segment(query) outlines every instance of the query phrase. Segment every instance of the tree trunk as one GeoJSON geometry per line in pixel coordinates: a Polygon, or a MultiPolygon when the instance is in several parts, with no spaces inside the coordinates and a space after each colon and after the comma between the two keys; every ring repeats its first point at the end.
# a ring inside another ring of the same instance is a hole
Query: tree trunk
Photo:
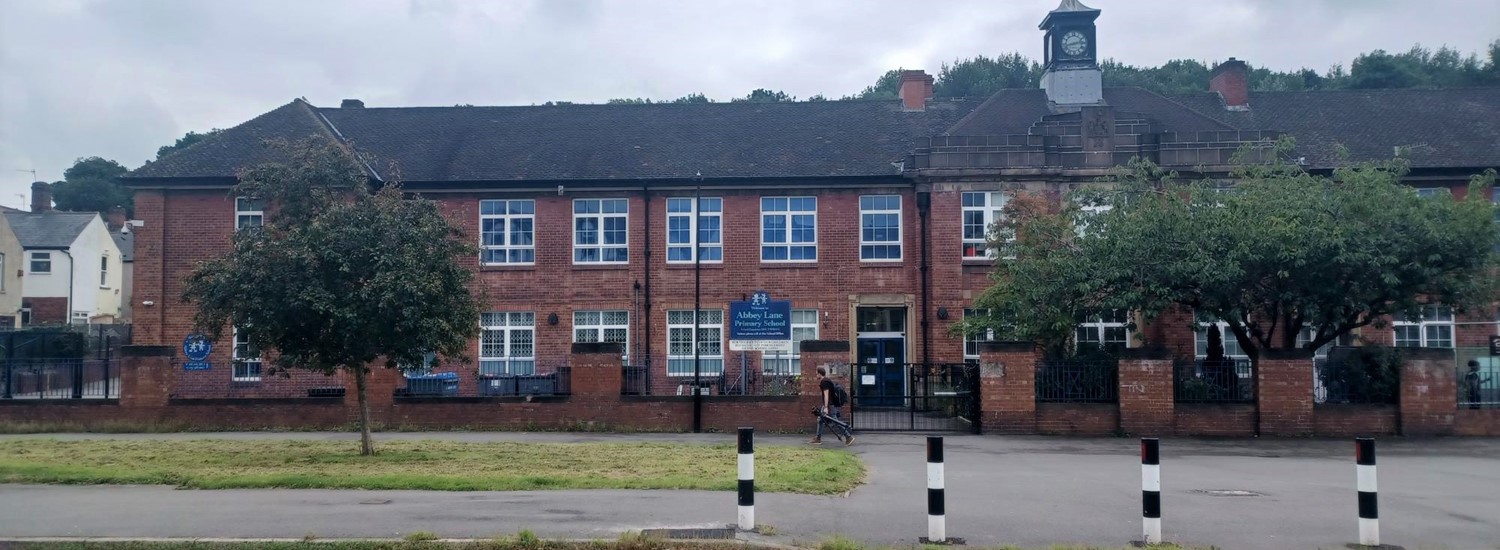
{"type": "Polygon", "coordinates": [[[356,385],[357,398],[359,411],[359,424],[361,435],[361,456],[369,456],[375,454],[372,443],[369,409],[367,398],[366,377],[364,365],[357,365],[353,369],[356,385]]]}

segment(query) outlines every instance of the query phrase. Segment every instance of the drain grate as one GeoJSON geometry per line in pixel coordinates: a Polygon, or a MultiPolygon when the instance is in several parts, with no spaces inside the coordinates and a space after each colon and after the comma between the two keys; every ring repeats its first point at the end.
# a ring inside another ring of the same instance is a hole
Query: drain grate
{"type": "Polygon", "coordinates": [[[1231,497],[1251,497],[1264,496],[1264,494],[1252,491],[1244,490],[1194,490],[1194,492],[1210,496],[1231,497]]]}
{"type": "Polygon", "coordinates": [[[649,537],[682,540],[723,540],[735,538],[736,532],[734,528],[689,528],[685,529],[646,529],[641,532],[644,536],[649,537]]]}

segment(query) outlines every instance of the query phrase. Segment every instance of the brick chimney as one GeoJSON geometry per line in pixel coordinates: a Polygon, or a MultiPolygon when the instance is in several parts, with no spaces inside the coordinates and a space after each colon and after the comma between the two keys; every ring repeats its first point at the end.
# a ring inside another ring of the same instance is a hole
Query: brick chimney
{"type": "Polygon", "coordinates": [[[921,70],[913,70],[911,71],[902,71],[900,80],[899,95],[903,103],[903,109],[907,111],[923,111],[927,100],[933,96],[933,86],[934,78],[921,70]]]}
{"type": "Polygon", "coordinates": [[[119,232],[124,226],[127,221],[125,208],[116,206],[109,209],[105,217],[105,219],[108,229],[111,233],[119,232]]]}
{"type": "Polygon", "coordinates": [[[1248,92],[1248,65],[1242,61],[1231,57],[1213,69],[1209,85],[1210,91],[1219,93],[1223,99],[1228,110],[1235,111],[1249,111],[1248,92]]]}
{"type": "Polygon", "coordinates": [[[366,107],[361,99],[343,99],[340,108],[343,109],[360,109],[366,107]]]}
{"type": "Polygon", "coordinates": [[[49,184],[45,182],[32,182],[31,205],[31,212],[36,213],[44,213],[52,210],[52,192],[49,184]]]}

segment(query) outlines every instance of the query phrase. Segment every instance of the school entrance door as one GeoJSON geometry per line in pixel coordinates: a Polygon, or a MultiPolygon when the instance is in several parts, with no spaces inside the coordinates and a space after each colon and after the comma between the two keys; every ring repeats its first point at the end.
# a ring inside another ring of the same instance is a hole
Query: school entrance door
{"type": "MultiPolygon", "coordinates": [[[[979,433],[978,366],[964,363],[948,364],[906,363],[906,340],[904,331],[877,330],[858,333],[855,362],[850,369],[849,391],[851,396],[850,421],[853,429],[874,431],[963,431],[979,433]]],[[[898,328],[893,326],[867,327],[861,322],[861,328],[898,328]]]]}

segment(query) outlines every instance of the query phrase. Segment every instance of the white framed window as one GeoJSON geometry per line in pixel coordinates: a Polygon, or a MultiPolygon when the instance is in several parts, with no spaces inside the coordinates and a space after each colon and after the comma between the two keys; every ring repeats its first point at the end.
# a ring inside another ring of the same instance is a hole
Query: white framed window
{"type": "Polygon", "coordinates": [[[244,336],[239,328],[235,327],[232,334],[231,362],[232,366],[232,380],[238,382],[255,382],[261,380],[262,362],[260,351],[244,336]]]}
{"type": "Polygon", "coordinates": [[[1224,349],[1225,357],[1232,358],[1247,358],[1237,339],[1225,321],[1210,321],[1207,317],[1200,315],[1197,318],[1197,328],[1195,332],[1195,355],[1199,358],[1207,357],[1208,350],[1208,330],[1214,330],[1219,332],[1224,349]]]}
{"type": "Polygon", "coordinates": [[[573,316],[573,342],[578,343],[593,343],[597,342],[614,343],[620,343],[624,345],[624,355],[628,357],[629,353],[629,312],[624,310],[605,310],[603,311],[574,311],[573,316]]]}
{"type": "Polygon", "coordinates": [[[605,264],[628,263],[628,199],[575,199],[574,204],[574,264],[605,264]]]}
{"type": "Polygon", "coordinates": [[[1004,192],[963,192],[962,197],[962,259],[992,259],[996,257],[994,250],[987,250],[987,239],[989,228],[1003,219],[1003,209],[1009,198],[1004,192]]]}
{"type": "Polygon", "coordinates": [[[710,263],[722,263],[722,218],[723,198],[698,198],[695,204],[694,198],[668,198],[667,203],[667,262],[672,263],[691,263],[695,261],[693,253],[695,247],[699,254],[698,261],[710,263]]]}
{"type": "MultiPolygon", "coordinates": [[[[1314,350],[1314,356],[1317,358],[1326,358],[1332,347],[1339,346],[1348,346],[1353,344],[1353,334],[1346,333],[1314,350]]],[[[1312,341],[1315,331],[1313,327],[1305,327],[1298,333],[1295,344],[1299,350],[1312,341]]]]}
{"type": "Polygon", "coordinates": [[[791,342],[792,350],[789,355],[767,352],[762,354],[762,366],[764,374],[775,375],[794,375],[801,372],[800,353],[800,343],[804,340],[817,340],[819,327],[818,311],[814,309],[793,309],[791,313],[790,325],[791,329],[791,342]]]}
{"type": "Polygon", "coordinates": [[[31,325],[31,319],[32,311],[29,306],[23,306],[20,311],[21,323],[21,327],[27,327],[31,325]]]}
{"type": "Polygon", "coordinates": [[[480,200],[481,263],[485,265],[529,265],[535,263],[534,233],[535,215],[535,200],[490,200],[480,200]]]}
{"type": "Polygon", "coordinates": [[[52,266],[52,260],[50,251],[35,251],[29,253],[29,273],[34,274],[50,274],[52,266]]]}
{"type": "Polygon", "coordinates": [[[761,197],[761,261],[766,262],[808,262],[817,260],[817,197],[761,197]]]}
{"type": "Polygon", "coordinates": [[[860,200],[861,228],[860,237],[860,261],[900,261],[902,257],[902,228],[901,197],[897,195],[861,195],[860,200]]]}
{"type": "Polygon", "coordinates": [[[106,255],[101,255],[100,262],[99,286],[102,288],[107,288],[107,284],[109,261],[109,257],[106,255]]]}
{"type": "Polygon", "coordinates": [[[1128,347],[1129,336],[1128,323],[1128,313],[1124,310],[1112,310],[1106,313],[1089,315],[1075,330],[1075,346],[1081,350],[1088,346],[1096,349],[1122,349],[1128,347]]]}
{"type": "Polygon", "coordinates": [[[694,348],[696,344],[700,363],[699,371],[701,375],[720,375],[723,371],[723,347],[722,342],[724,314],[722,310],[698,310],[698,331],[694,333],[694,319],[692,310],[668,310],[667,315],[668,341],[668,376],[691,376],[694,372],[694,348]]]}
{"type": "Polygon", "coordinates": [[[437,363],[437,353],[428,351],[424,353],[420,362],[416,364],[404,364],[399,367],[405,377],[424,376],[432,374],[433,369],[437,363]]]}
{"type": "Polygon", "coordinates": [[[70,320],[70,324],[81,325],[85,325],[89,324],[89,318],[90,316],[88,311],[73,311],[70,320]]]}
{"type": "Polygon", "coordinates": [[[1077,221],[1076,232],[1079,237],[1084,237],[1087,233],[1089,225],[1089,220],[1111,210],[1114,205],[1106,205],[1095,204],[1091,205],[1085,205],[1080,207],[1079,218],[1077,221]]]}
{"type": "Polygon", "coordinates": [[[1447,196],[1451,196],[1451,190],[1445,187],[1434,187],[1430,188],[1417,188],[1416,191],[1417,195],[1422,198],[1434,198],[1447,196]]]}
{"type": "Polygon", "coordinates": [[[529,375],[535,373],[535,314],[531,312],[486,312],[481,314],[481,328],[479,358],[479,374],[484,375],[529,375]]]}
{"type": "Polygon", "coordinates": [[[1454,321],[1452,308],[1438,305],[1425,305],[1417,312],[1404,318],[1398,317],[1393,323],[1395,346],[1407,347],[1454,348],[1454,321]]]}
{"type": "Polygon", "coordinates": [[[264,200],[254,199],[246,197],[236,197],[235,202],[235,208],[236,212],[235,225],[236,230],[243,229],[249,227],[259,227],[263,225],[264,221],[264,200]]]}
{"type": "MultiPolygon", "coordinates": [[[[991,328],[983,332],[969,333],[964,333],[964,359],[969,360],[978,360],[980,356],[980,349],[983,343],[996,341],[995,329],[991,328]]],[[[983,309],[966,308],[963,313],[965,320],[992,316],[992,310],[983,309]]]]}

